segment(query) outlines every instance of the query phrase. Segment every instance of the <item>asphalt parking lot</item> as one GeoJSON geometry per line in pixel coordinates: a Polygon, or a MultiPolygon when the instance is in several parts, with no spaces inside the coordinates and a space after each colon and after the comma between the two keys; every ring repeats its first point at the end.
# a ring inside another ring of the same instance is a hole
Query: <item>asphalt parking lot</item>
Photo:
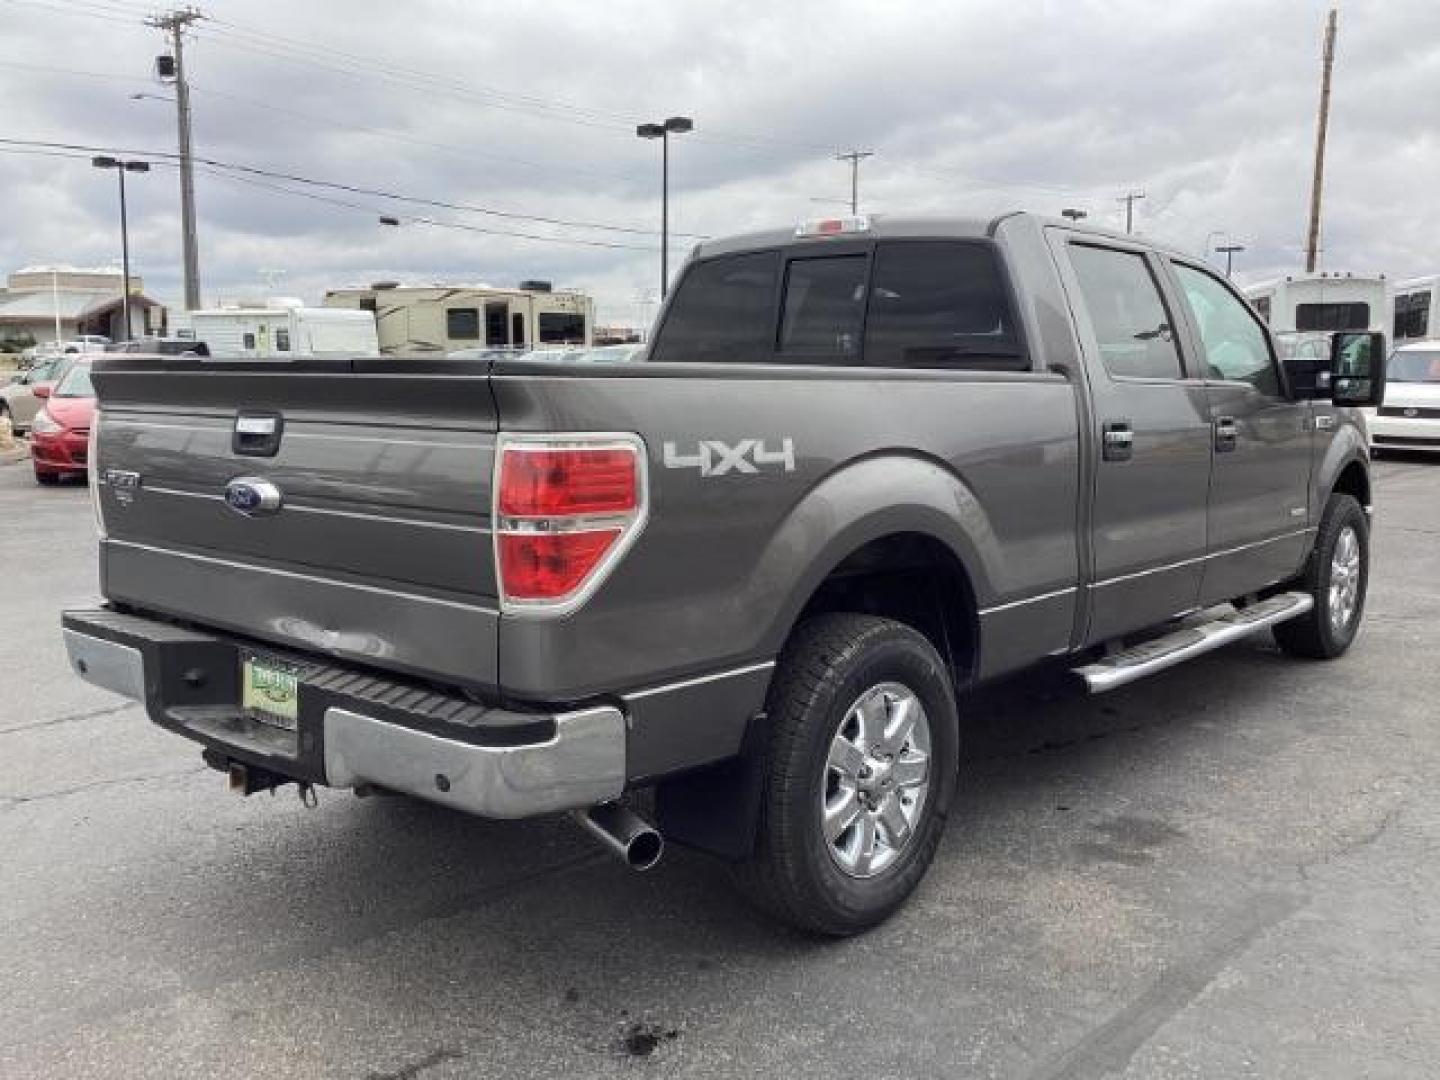
{"type": "Polygon", "coordinates": [[[468,819],[412,802],[325,791],[310,811],[292,794],[235,798],[189,743],[151,728],[139,709],[82,684],[67,671],[57,626],[60,608],[89,601],[97,591],[89,500],[84,486],[38,489],[24,464],[0,470],[0,1077],[338,1077],[428,1080],[456,1077],[667,1076],[1143,1078],[1434,1077],[1440,1069],[1440,540],[1440,463],[1401,459],[1377,465],[1375,567],[1364,631],[1349,657],[1328,665],[1285,660],[1267,640],[1237,646],[1102,698],[1086,698],[1057,675],[994,688],[968,701],[963,797],[935,866],[913,903],[888,925],[853,942],[815,942],[772,926],[741,903],[708,860],[673,850],[653,874],[632,875],[562,818],[508,825],[468,819]]]}

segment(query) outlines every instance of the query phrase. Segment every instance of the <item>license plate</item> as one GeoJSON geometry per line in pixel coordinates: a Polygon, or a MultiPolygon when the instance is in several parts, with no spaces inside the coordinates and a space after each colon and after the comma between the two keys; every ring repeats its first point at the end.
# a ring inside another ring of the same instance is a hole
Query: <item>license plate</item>
{"type": "Polygon", "coordinates": [[[292,731],[298,728],[298,671],[293,665],[259,656],[242,656],[241,671],[241,709],[259,721],[292,731]]]}

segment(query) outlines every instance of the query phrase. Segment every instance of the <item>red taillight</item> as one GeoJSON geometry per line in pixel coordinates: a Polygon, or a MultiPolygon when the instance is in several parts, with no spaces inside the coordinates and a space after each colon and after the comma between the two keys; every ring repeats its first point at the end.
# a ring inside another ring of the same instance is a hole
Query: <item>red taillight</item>
{"type": "Polygon", "coordinates": [[[638,507],[638,488],[635,450],[629,447],[589,449],[545,449],[510,446],[502,458],[498,507],[501,515],[521,517],[543,517],[630,512],[638,507]]]}
{"type": "Polygon", "coordinates": [[[499,538],[499,563],[506,594],[512,600],[551,600],[567,596],[576,591],[623,533],[619,530],[549,533],[503,533],[499,538]]]}
{"type": "Polygon", "coordinates": [[[571,609],[588,595],[638,532],[645,514],[645,475],[643,445],[633,436],[566,435],[543,438],[501,436],[496,474],[495,505],[496,559],[502,605],[555,611],[571,609]]]}

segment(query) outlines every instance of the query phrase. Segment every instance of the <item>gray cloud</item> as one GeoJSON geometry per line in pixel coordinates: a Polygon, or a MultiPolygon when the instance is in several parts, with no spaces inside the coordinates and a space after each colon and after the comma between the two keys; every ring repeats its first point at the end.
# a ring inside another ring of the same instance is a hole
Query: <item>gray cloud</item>
{"type": "MultiPolygon", "coordinates": [[[[190,47],[198,152],[219,160],[505,210],[655,229],[658,215],[658,147],[633,138],[633,123],[685,112],[698,127],[673,145],[673,228],[718,235],[822,213],[814,198],[843,196],[849,179],[832,150],[859,144],[878,151],[863,167],[862,202],[887,213],[987,213],[1016,206],[1047,211],[1078,205],[1103,222],[1118,222],[1117,194],[1143,188],[1139,226],[1195,250],[1217,229],[1249,245],[1240,263],[1251,277],[1295,269],[1302,255],[1324,1],[1027,0],[884,4],[858,1],[702,4],[645,2],[510,4],[427,0],[401,5],[218,0],[190,47]]],[[[206,297],[257,292],[262,268],[285,269],[284,290],[315,298],[328,286],[382,278],[509,281],[538,276],[594,291],[611,317],[632,317],[638,293],[656,288],[658,237],[545,226],[310,188],[310,194],[358,205],[343,207],[204,172],[197,181],[206,297]],[[426,226],[380,228],[376,211],[643,248],[588,248],[426,226]]],[[[1342,11],[1326,196],[1325,265],[1401,275],[1432,271],[1440,245],[1440,208],[1429,194],[1440,151],[1430,114],[1440,92],[1440,6],[1426,0],[1349,0],[1342,11]]],[[[66,15],[59,0],[0,2],[12,67],[0,67],[7,136],[166,151],[174,148],[173,110],[129,95],[166,93],[148,74],[162,38],[139,24],[141,0],[103,0],[66,15]]],[[[113,181],[77,159],[0,154],[0,188],[10,214],[0,237],[0,264],[114,261],[117,250],[113,181]]],[[[172,300],[180,293],[177,180],[171,168],[133,182],[132,252],[152,291],[172,300]]]]}

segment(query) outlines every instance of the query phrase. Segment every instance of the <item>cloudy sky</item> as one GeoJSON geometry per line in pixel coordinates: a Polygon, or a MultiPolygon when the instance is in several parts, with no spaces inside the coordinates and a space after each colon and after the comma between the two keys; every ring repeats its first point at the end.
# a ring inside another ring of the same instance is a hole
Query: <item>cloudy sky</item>
{"type": "MultiPolygon", "coordinates": [[[[594,293],[605,319],[634,320],[658,287],[659,144],[635,138],[635,123],[691,115],[697,130],[672,142],[672,270],[698,235],[721,235],[839,210],[850,180],[837,150],[874,150],[861,169],[861,208],[878,213],[987,213],[1017,206],[1051,213],[1077,206],[1108,225],[1124,221],[1118,195],[1138,190],[1137,229],[1199,252],[1222,235],[1248,247],[1236,266],[1251,279],[1294,269],[1302,260],[1325,0],[949,0],[945,2],[528,0],[208,0],[187,46],[197,155],[215,161],[197,174],[202,283],[205,301],[274,292],[317,299],[327,287],[385,279],[506,284],[537,276],[594,293]],[[264,175],[269,173],[366,189],[371,194],[264,175]],[[401,217],[401,228],[379,226],[379,214],[401,217]]],[[[1324,266],[1405,276],[1440,270],[1440,125],[1440,4],[1432,0],[1342,0],[1326,189],[1324,266]]],[[[0,138],[113,148],[134,156],[175,152],[174,106],[150,71],[163,43],[142,0],[0,0],[0,138]]],[[[49,154],[0,141],[0,270],[36,263],[119,263],[114,176],[91,169],[86,152],[49,154]]],[[[177,174],[162,156],[152,173],[130,182],[132,261],[151,294],[172,302],[181,296],[177,174]]]]}

